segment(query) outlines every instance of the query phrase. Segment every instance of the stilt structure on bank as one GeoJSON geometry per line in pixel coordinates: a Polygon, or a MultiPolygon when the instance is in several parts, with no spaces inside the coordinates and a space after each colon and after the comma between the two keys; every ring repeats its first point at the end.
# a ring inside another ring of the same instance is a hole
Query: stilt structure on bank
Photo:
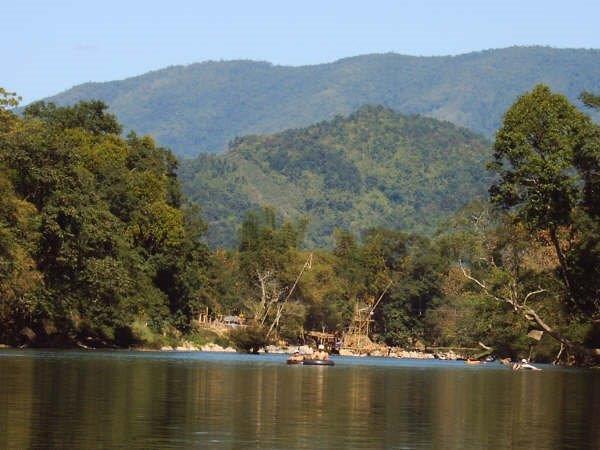
{"type": "Polygon", "coordinates": [[[370,298],[366,303],[362,305],[357,301],[355,304],[353,318],[348,330],[343,336],[339,354],[369,354],[373,352],[387,347],[374,343],[370,338],[371,324],[373,320],[374,311],[393,282],[390,281],[378,299],[370,298]]]}

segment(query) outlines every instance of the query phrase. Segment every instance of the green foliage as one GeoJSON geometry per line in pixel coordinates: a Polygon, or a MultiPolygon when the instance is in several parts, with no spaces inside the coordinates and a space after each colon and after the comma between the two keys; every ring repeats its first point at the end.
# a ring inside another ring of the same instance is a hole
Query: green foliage
{"type": "Polygon", "coordinates": [[[410,348],[417,345],[473,347],[480,341],[493,346],[500,355],[527,356],[531,348],[538,357],[549,361],[558,350],[558,342],[547,335],[535,345],[526,333],[540,324],[504,299],[519,299],[541,314],[554,331],[580,345],[599,346],[600,250],[600,128],[563,97],[540,85],[522,97],[509,109],[495,142],[492,166],[498,179],[482,174],[483,161],[489,154],[486,141],[468,131],[433,119],[401,115],[382,107],[363,107],[352,115],[270,136],[251,136],[233,141],[230,152],[221,157],[201,157],[184,165],[186,188],[210,218],[213,242],[237,242],[236,249],[211,251],[201,242],[207,228],[195,207],[185,203],[177,180],[177,159],[147,136],[119,136],[121,128],[102,103],[91,102],[65,108],[49,104],[31,105],[21,119],[8,110],[18,100],[0,89],[0,340],[15,343],[31,340],[38,344],[81,340],[107,345],[161,347],[185,338],[199,345],[212,341],[224,346],[231,342],[196,326],[194,319],[208,308],[209,315],[243,314],[249,326],[232,331],[229,339],[242,351],[257,352],[268,344],[267,331],[273,323],[273,337],[298,342],[307,330],[344,331],[350,324],[356,306],[368,308],[382,296],[372,316],[372,339],[410,348]],[[491,181],[492,205],[479,198],[491,181]],[[301,248],[304,243],[326,247],[310,252],[301,248]],[[302,267],[303,274],[292,294],[291,289],[302,267]]]}
{"type": "MultiPolygon", "coordinates": [[[[279,221],[271,208],[263,208],[261,211],[249,212],[240,229],[240,244],[237,254],[239,276],[241,283],[240,295],[245,301],[238,303],[237,310],[243,312],[253,318],[255,323],[269,327],[277,318],[277,311],[285,302],[302,263],[298,261],[298,247],[302,239],[306,223],[302,221],[296,223],[279,221]]],[[[292,330],[295,337],[301,333],[301,326],[304,321],[303,308],[292,302],[296,299],[292,297],[282,312],[286,325],[288,336],[292,330]],[[294,320],[297,325],[291,325],[294,320]]]]}
{"type": "MultiPolygon", "coordinates": [[[[576,109],[564,96],[552,93],[548,87],[540,85],[518,99],[506,114],[494,146],[494,160],[489,166],[501,176],[490,190],[492,202],[509,213],[493,232],[492,236],[479,232],[478,259],[469,258],[470,271],[481,281],[474,284],[488,297],[512,305],[520,321],[540,327],[555,338],[555,351],[559,340],[580,361],[588,359],[590,354],[582,349],[584,345],[599,345],[596,322],[600,314],[598,275],[600,231],[598,227],[598,170],[600,166],[600,129],[585,115],[576,109]],[[545,325],[530,311],[544,311],[545,325]]],[[[591,103],[589,93],[584,99],[591,103]]]]}
{"type": "Polygon", "coordinates": [[[143,345],[144,347],[158,350],[165,346],[175,346],[178,342],[175,336],[158,333],[149,326],[148,323],[140,319],[136,319],[129,327],[124,327],[117,329],[117,334],[125,335],[128,338],[120,344],[124,346],[139,345],[143,345]]]}
{"type": "Polygon", "coordinates": [[[533,91],[522,96],[506,113],[503,126],[498,132],[494,146],[494,162],[490,167],[500,174],[500,181],[491,188],[491,197],[493,202],[507,208],[516,208],[520,218],[534,229],[543,229],[547,227],[556,227],[570,223],[571,211],[580,199],[578,190],[581,180],[571,170],[575,156],[580,153],[583,145],[582,135],[591,124],[590,119],[570,104],[566,97],[552,93],[548,87],[539,84],[533,91]]]}
{"type": "Polygon", "coordinates": [[[0,219],[0,248],[8,270],[1,274],[0,289],[4,292],[2,337],[15,339],[25,325],[35,330],[41,344],[46,333],[45,321],[56,323],[60,333],[70,339],[91,338],[127,345],[138,342],[132,325],[141,321],[154,333],[176,326],[185,330],[197,312],[199,293],[204,287],[209,256],[206,248],[198,239],[204,228],[191,209],[183,207],[175,173],[176,161],[170,152],[155,145],[151,138],[130,135],[126,140],[119,137],[121,129],[114,116],[106,112],[107,107],[99,102],[87,102],[71,107],[59,107],[53,104],[38,103],[27,108],[22,120],[9,114],[1,117],[6,125],[0,134],[0,185],[4,205],[0,219]]]}
{"type": "MultiPolygon", "coordinates": [[[[442,258],[449,262],[440,277],[439,296],[425,318],[426,334],[437,346],[453,345],[461,347],[477,347],[478,341],[494,347],[498,355],[526,357],[533,341],[526,337],[530,324],[507,303],[490,296],[476,284],[467,279],[458,265],[459,261],[467,267],[470,274],[484,283],[493,294],[499,297],[510,296],[524,297],[527,293],[543,285],[550,290],[559,286],[554,276],[555,260],[546,256],[549,251],[548,242],[532,238],[528,231],[503,214],[482,203],[470,205],[456,215],[448,226],[437,238],[437,247],[442,258]]],[[[559,314],[561,308],[554,296],[544,292],[531,300],[531,305],[536,308],[541,307],[547,313],[549,309],[559,314]]],[[[559,350],[555,344],[551,351],[559,350]]]]}
{"type": "Polygon", "coordinates": [[[39,312],[44,294],[41,275],[37,269],[33,258],[34,248],[30,239],[38,237],[35,227],[35,210],[32,205],[18,198],[0,162],[0,325],[0,341],[10,342],[17,333],[39,312]]]}
{"type": "Polygon", "coordinates": [[[16,93],[7,91],[6,89],[0,87],[0,110],[4,111],[6,114],[10,114],[7,110],[17,107],[22,97],[17,96],[16,93]]]}
{"type": "Polygon", "coordinates": [[[600,262],[598,226],[599,211],[598,174],[600,167],[600,129],[585,115],[570,104],[566,97],[552,93],[548,87],[539,85],[532,91],[519,98],[506,114],[503,126],[498,133],[494,148],[494,162],[489,166],[500,175],[500,181],[490,188],[492,202],[514,213],[520,222],[534,232],[544,231],[548,233],[553,244],[560,266],[560,273],[565,287],[566,297],[574,307],[580,308],[587,314],[600,315],[599,289],[597,284],[591,289],[581,288],[595,284],[592,280],[598,278],[594,268],[600,262]]]}
{"type": "Polygon", "coordinates": [[[197,160],[184,162],[181,174],[185,190],[192,202],[200,204],[210,224],[208,238],[212,245],[234,247],[237,229],[249,210],[257,209],[262,205],[272,205],[287,219],[296,220],[309,217],[306,245],[310,247],[331,247],[331,237],[335,228],[345,228],[356,235],[368,228],[379,226],[416,232],[431,232],[441,220],[474,198],[484,195],[489,179],[482,167],[489,154],[488,144],[483,138],[448,123],[416,116],[404,116],[382,107],[364,107],[349,117],[340,117],[305,128],[268,136],[253,136],[236,140],[227,154],[215,157],[200,156],[197,160]]]}
{"type": "Polygon", "coordinates": [[[14,115],[10,110],[18,106],[21,98],[15,94],[17,93],[9,92],[0,86],[0,133],[8,130],[10,126],[14,123],[16,119],[14,115]]]}
{"type": "Polygon", "coordinates": [[[285,276],[286,267],[290,262],[294,252],[300,244],[304,235],[305,222],[294,224],[290,222],[278,223],[274,209],[266,207],[258,212],[249,212],[241,227],[239,251],[240,259],[240,270],[250,279],[255,279],[258,271],[268,271],[276,273],[278,277],[285,276]]]}
{"type": "Polygon", "coordinates": [[[115,116],[107,112],[108,106],[102,102],[97,100],[82,101],[68,108],[60,107],[53,103],[47,103],[43,101],[36,102],[29,105],[25,108],[23,114],[25,118],[37,118],[51,125],[64,129],[81,128],[93,134],[120,134],[122,129],[115,116]]]}
{"type": "Polygon", "coordinates": [[[229,142],[239,136],[277,132],[290,128],[303,127],[321,120],[331,119],[338,114],[349,114],[363,104],[381,104],[405,113],[426,115],[467,127],[491,137],[501,123],[503,113],[517,96],[541,81],[575,101],[582,90],[600,91],[600,52],[596,50],[555,49],[547,47],[511,47],[453,56],[417,57],[391,53],[365,55],[338,60],[332,63],[298,67],[283,66],[251,61],[215,61],[167,68],[120,81],[81,84],[48,100],[60,104],[74,104],[81,100],[100,99],[107,103],[126,128],[155,136],[158,142],[173,149],[180,156],[195,156],[202,152],[221,152],[229,142]]]}
{"type": "Polygon", "coordinates": [[[388,343],[399,344],[411,344],[417,339],[422,341],[426,340],[424,329],[424,321],[429,310],[434,306],[435,302],[441,295],[440,289],[442,275],[448,264],[448,261],[441,259],[436,249],[428,239],[413,237],[408,244],[408,251],[398,274],[398,278],[388,295],[388,298],[376,316],[379,321],[383,337],[388,343]]]}
{"type": "Polygon", "coordinates": [[[225,348],[231,346],[231,341],[228,337],[220,335],[212,331],[205,329],[199,328],[195,328],[189,333],[185,336],[186,340],[190,342],[199,347],[207,344],[212,343],[219,345],[225,348]]]}

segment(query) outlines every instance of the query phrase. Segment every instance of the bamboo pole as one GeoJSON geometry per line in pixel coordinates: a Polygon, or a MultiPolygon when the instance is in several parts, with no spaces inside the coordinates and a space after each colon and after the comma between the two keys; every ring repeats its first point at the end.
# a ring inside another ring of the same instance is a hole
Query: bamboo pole
{"type": "Polygon", "coordinates": [[[312,252],[303,266],[290,290],[285,298],[282,303],[281,306],[277,308],[277,312],[276,316],[269,329],[266,335],[267,339],[268,338],[277,324],[278,325],[280,319],[284,308],[286,303],[293,293],[297,285],[305,270],[312,268],[312,252]]]}

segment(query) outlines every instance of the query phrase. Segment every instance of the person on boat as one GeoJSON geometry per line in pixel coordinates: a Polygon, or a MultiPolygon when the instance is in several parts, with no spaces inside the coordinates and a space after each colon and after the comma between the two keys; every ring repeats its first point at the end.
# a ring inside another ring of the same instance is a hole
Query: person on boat
{"type": "Polygon", "coordinates": [[[536,367],[529,363],[527,359],[522,359],[520,365],[520,369],[521,369],[537,370],[535,371],[543,370],[536,367]]]}
{"type": "Polygon", "coordinates": [[[291,361],[295,361],[300,362],[304,360],[304,356],[297,350],[293,353],[293,355],[289,357],[290,362],[291,361]]]}
{"type": "Polygon", "coordinates": [[[523,359],[519,362],[514,363],[509,359],[511,358],[503,358],[505,359],[501,359],[501,363],[512,369],[513,371],[524,370],[530,370],[539,371],[543,370],[539,368],[534,366],[527,361],[529,360],[523,359]]]}
{"type": "Polygon", "coordinates": [[[319,344],[317,352],[314,354],[313,358],[317,360],[326,360],[330,359],[328,354],[325,350],[325,348],[323,344],[319,344]]]}
{"type": "Polygon", "coordinates": [[[481,364],[482,362],[482,361],[478,359],[473,359],[469,358],[464,362],[467,364],[474,365],[481,364]]]}

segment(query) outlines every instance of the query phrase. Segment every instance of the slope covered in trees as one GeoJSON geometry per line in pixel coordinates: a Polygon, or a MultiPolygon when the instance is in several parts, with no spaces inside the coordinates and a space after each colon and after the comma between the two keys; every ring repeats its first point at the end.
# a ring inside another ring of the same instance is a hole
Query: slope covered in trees
{"type": "Polygon", "coordinates": [[[307,246],[332,246],[331,236],[335,228],[347,229],[354,233],[376,226],[396,228],[408,231],[431,232],[440,221],[476,197],[484,195],[489,180],[483,166],[490,154],[488,142],[478,135],[450,123],[417,116],[406,116],[382,107],[364,107],[348,117],[340,117],[302,129],[290,130],[275,135],[251,136],[235,140],[226,154],[218,156],[202,155],[192,161],[183,161],[181,172],[184,189],[191,201],[199,205],[210,224],[208,236],[211,244],[231,246],[237,239],[236,231],[247,211],[265,205],[272,206],[287,219],[303,218],[308,219],[307,246]]]}
{"type": "Polygon", "coordinates": [[[600,50],[555,49],[546,47],[512,47],[453,56],[433,57],[415,57],[390,53],[358,56],[326,64],[296,67],[273,65],[265,62],[243,61],[210,62],[171,67],[119,81],[82,84],[49,99],[59,104],[73,104],[81,100],[99,99],[107,103],[126,128],[154,136],[161,145],[169,146],[178,155],[192,156],[202,152],[219,152],[225,149],[228,142],[238,136],[278,132],[290,128],[304,126],[342,114],[349,114],[364,104],[380,104],[407,114],[415,113],[450,121],[491,137],[500,124],[502,114],[521,93],[542,82],[575,101],[582,90],[600,91],[600,50]]]}
{"type": "MultiPolygon", "coordinates": [[[[450,217],[431,238],[396,230],[371,228],[359,237],[342,229],[333,232],[333,251],[306,251],[299,248],[303,222],[277,221],[272,209],[247,215],[241,228],[239,247],[226,258],[228,270],[220,276],[226,292],[235,292],[228,307],[267,319],[266,323],[278,321],[280,335],[290,338],[305,329],[347,330],[356,304],[367,309],[381,295],[382,301],[372,317],[373,338],[402,347],[429,346],[474,347],[481,341],[493,347],[496,354],[594,365],[600,360],[600,304],[599,300],[600,234],[598,227],[600,148],[600,128],[562,96],[542,84],[519,98],[506,114],[494,145],[489,167],[498,176],[490,182],[490,201],[472,202],[450,217]],[[313,262],[289,302],[285,294],[306,258],[313,262]],[[273,312],[284,310],[279,321],[273,312]]],[[[595,108],[598,97],[587,97],[585,103],[595,108]]]]}
{"type": "Polygon", "coordinates": [[[0,342],[46,344],[72,342],[102,342],[126,345],[169,329],[185,329],[196,312],[199,291],[207,288],[202,282],[208,259],[207,248],[198,240],[198,232],[203,230],[193,212],[184,207],[176,175],[176,160],[169,151],[156,146],[152,139],[131,134],[125,139],[120,137],[121,126],[101,102],[86,102],[64,108],[39,104],[26,110],[21,119],[5,110],[15,102],[15,97],[0,89],[0,342]]]}

